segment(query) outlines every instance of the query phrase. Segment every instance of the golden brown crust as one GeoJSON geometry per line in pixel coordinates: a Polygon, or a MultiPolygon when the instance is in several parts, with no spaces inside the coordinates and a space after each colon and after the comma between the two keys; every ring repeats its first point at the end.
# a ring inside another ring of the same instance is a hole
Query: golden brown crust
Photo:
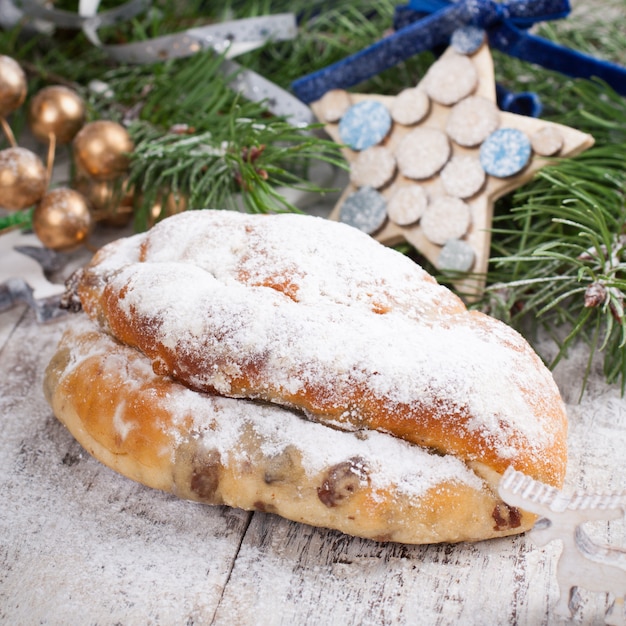
{"type": "MultiPolygon", "coordinates": [[[[312,469],[306,455],[315,455],[319,440],[283,442],[276,447],[259,421],[273,414],[294,422],[304,422],[303,418],[277,407],[266,408],[243,400],[230,400],[201,395],[200,405],[195,399],[185,408],[190,393],[172,380],[152,374],[144,356],[117,343],[94,328],[77,322],[65,335],[45,374],[45,391],[56,415],[95,458],[117,471],[148,486],[171,492],[187,499],[279,514],[285,518],[376,540],[415,543],[478,540],[521,532],[531,527],[535,516],[508,507],[496,497],[493,487],[459,465],[423,453],[418,447],[408,451],[414,467],[413,483],[401,486],[394,482],[394,472],[379,468],[357,435],[329,429],[315,424],[295,424],[325,431],[347,452],[312,469]],[[224,440],[215,424],[199,422],[197,414],[181,418],[180,411],[199,409],[203,402],[210,405],[209,412],[214,414],[216,400],[221,421],[238,419],[238,405],[245,405],[248,415],[234,440],[224,440]],[[426,479],[426,486],[419,486],[419,473],[443,472],[437,480],[426,479]],[[172,397],[179,412],[172,412],[172,397]],[[225,454],[224,445],[233,445],[225,454]]],[[[408,446],[387,435],[376,435],[387,439],[404,455],[408,446]]]]}
{"type": "MultiPolygon", "coordinates": [[[[472,429],[468,426],[475,417],[465,406],[449,406],[446,396],[429,403],[415,397],[411,403],[400,403],[372,394],[368,386],[354,384],[343,390],[340,403],[332,393],[333,379],[326,385],[316,379],[310,380],[294,393],[288,393],[269,376],[261,358],[245,360],[233,352],[232,362],[239,358],[237,375],[229,375],[229,397],[253,397],[303,410],[322,423],[341,425],[350,430],[356,427],[391,433],[409,442],[447,454],[453,454],[469,462],[479,461],[502,474],[510,465],[540,481],[560,487],[564,478],[567,452],[566,439],[566,420],[557,388],[545,388],[540,391],[520,386],[518,392],[528,398],[534,409],[534,415],[553,423],[558,435],[541,445],[539,452],[521,433],[513,431],[508,435],[505,448],[501,447],[500,433],[472,429]],[[511,457],[510,448],[516,451],[511,457]]],[[[155,320],[134,312],[130,319],[123,311],[126,285],[118,291],[110,283],[104,290],[100,301],[99,314],[104,316],[113,335],[126,344],[137,348],[149,357],[157,370],[202,391],[220,393],[211,383],[198,384],[199,373],[216,367],[223,371],[223,364],[199,341],[198,351],[181,353],[162,344],[154,334],[155,320]]],[[[486,334],[495,326],[496,320],[472,311],[472,325],[485,327],[486,334]]],[[[528,346],[523,346],[524,356],[539,368],[544,367],[528,346]]]]}

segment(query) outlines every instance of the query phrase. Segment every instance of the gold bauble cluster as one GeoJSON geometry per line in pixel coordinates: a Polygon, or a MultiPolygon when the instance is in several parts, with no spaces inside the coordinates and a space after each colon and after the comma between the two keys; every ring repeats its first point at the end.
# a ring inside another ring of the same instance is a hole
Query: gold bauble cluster
{"type": "Polygon", "coordinates": [[[156,199],[148,211],[148,226],[150,227],[160,220],[165,218],[184,211],[188,209],[188,200],[186,196],[180,193],[176,193],[166,190],[167,191],[158,193],[156,199]]]}
{"type": "Polygon", "coordinates": [[[21,66],[12,58],[0,54],[0,124],[11,146],[0,151],[0,207],[10,211],[21,211],[34,205],[32,220],[33,230],[44,246],[57,251],[70,251],[86,243],[97,219],[115,225],[125,225],[132,216],[132,191],[127,188],[126,178],[130,154],[134,148],[130,135],[124,127],[114,122],[102,120],[86,123],[86,107],[82,98],[74,91],[64,86],[56,85],[43,88],[31,98],[28,109],[28,121],[31,132],[36,139],[48,145],[47,166],[34,152],[18,146],[6,118],[25,102],[27,94],[27,80],[21,66]],[[71,143],[76,175],[72,188],[48,189],[50,181],[56,146],[71,143]]]}
{"type": "Polygon", "coordinates": [[[132,141],[126,129],[116,122],[101,120],[86,125],[79,131],[74,140],[73,146],[75,162],[78,169],[88,176],[98,180],[111,180],[119,177],[127,171],[129,163],[129,154],[134,148],[132,141]]]}

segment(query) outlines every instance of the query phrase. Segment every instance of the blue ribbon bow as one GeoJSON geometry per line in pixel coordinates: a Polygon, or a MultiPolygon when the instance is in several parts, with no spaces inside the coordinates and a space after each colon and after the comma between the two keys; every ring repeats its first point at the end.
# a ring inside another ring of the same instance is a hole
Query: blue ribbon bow
{"type": "Polygon", "coordinates": [[[570,12],[569,0],[511,0],[505,3],[498,3],[491,0],[410,0],[409,4],[397,8],[395,22],[396,32],[369,47],[332,65],[296,80],[292,85],[294,93],[305,103],[314,102],[332,88],[348,88],[374,76],[383,71],[420,52],[448,45],[453,32],[463,26],[474,25],[486,30],[490,46],[510,55],[572,77],[585,78],[598,77],[620,94],[626,95],[626,68],[564,47],[527,33],[525,29],[538,22],[566,17],[570,12]]]}

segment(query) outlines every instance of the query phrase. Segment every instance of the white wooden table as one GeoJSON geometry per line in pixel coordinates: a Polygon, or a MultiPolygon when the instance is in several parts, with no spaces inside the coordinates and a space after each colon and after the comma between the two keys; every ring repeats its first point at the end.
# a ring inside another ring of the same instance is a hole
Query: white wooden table
{"type": "MultiPolygon", "coordinates": [[[[144,487],[112,472],[87,455],[52,414],[42,394],[42,373],[70,316],[42,326],[28,307],[20,305],[0,314],[0,624],[186,625],[211,624],[246,625],[282,624],[393,625],[400,624],[525,625],[560,624],[552,609],[558,597],[555,569],[560,548],[556,543],[540,549],[524,536],[474,544],[415,546],[376,543],[286,521],[269,514],[189,503],[144,487]]],[[[586,395],[577,402],[587,352],[579,347],[555,373],[568,407],[570,420],[570,459],[567,489],[626,490],[626,404],[617,387],[606,387],[599,369],[594,370],[586,395]]],[[[603,624],[608,596],[582,591],[573,624],[603,624]]],[[[592,530],[611,545],[626,546],[624,523],[602,523],[592,530]]]]}

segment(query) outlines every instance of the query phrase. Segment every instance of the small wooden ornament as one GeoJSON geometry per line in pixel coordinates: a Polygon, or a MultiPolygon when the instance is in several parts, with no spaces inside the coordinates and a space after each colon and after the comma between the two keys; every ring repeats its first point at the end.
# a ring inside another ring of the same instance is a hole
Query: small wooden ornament
{"type": "MultiPolygon", "coordinates": [[[[378,212],[381,203],[387,203],[387,219],[382,220],[372,235],[386,245],[396,245],[406,240],[439,270],[449,269],[470,271],[475,275],[454,279],[454,287],[470,301],[478,297],[484,288],[489,259],[491,225],[494,201],[527,182],[554,157],[562,158],[575,155],[592,146],[594,141],[591,136],[574,129],[542,120],[501,111],[497,108],[493,61],[483,33],[477,33],[462,46],[451,46],[433,65],[414,92],[388,96],[333,91],[332,102],[324,97],[310,106],[333,140],[342,145],[345,158],[351,167],[363,149],[382,146],[397,160],[396,174],[372,195],[378,212]],[[424,231],[422,220],[428,208],[421,206],[425,195],[428,205],[438,202],[438,198],[454,196],[466,202],[470,212],[469,227],[449,230],[463,233],[456,241],[463,245],[431,241],[424,231]],[[415,200],[421,205],[413,210],[405,206],[409,196],[407,190],[403,191],[401,207],[392,209],[396,217],[392,217],[389,208],[397,191],[412,186],[422,187],[415,200]],[[326,107],[341,100],[345,111],[335,123],[337,106],[331,116],[326,116],[326,107]],[[483,169],[483,175],[477,175],[477,164],[483,169]],[[408,214],[419,216],[409,223],[408,214]],[[411,110],[410,99],[414,100],[415,111],[411,110]],[[345,108],[346,97],[351,105],[345,108]],[[560,148],[553,147],[560,139],[560,148]],[[424,94],[429,102],[422,102],[424,94]]],[[[342,206],[360,189],[352,179],[329,216],[342,221],[342,215],[350,215],[359,221],[353,211],[342,214],[342,206]]],[[[360,222],[369,229],[374,222],[369,219],[360,222]]]]}
{"type": "Polygon", "coordinates": [[[560,594],[555,613],[565,618],[571,618],[574,607],[572,602],[576,588],[581,587],[590,591],[612,594],[614,601],[605,615],[605,623],[616,626],[625,625],[624,601],[626,593],[626,550],[597,544],[584,530],[583,524],[590,521],[615,520],[623,517],[626,512],[626,492],[610,494],[592,494],[576,493],[569,497],[557,489],[537,481],[509,467],[501,479],[498,490],[501,498],[510,506],[516,507],[541,516],[530,533],[531,540],[541,547],[554,540],[562,542],[563,546],[557,567],[557,576],[560,594]]]}

